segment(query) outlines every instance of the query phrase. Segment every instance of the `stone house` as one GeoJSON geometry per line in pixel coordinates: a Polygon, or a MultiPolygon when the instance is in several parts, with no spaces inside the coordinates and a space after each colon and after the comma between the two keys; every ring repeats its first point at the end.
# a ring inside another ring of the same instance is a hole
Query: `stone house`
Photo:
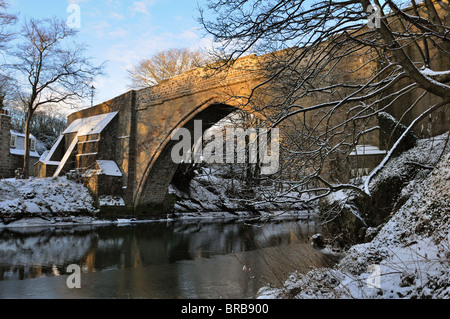
{"type": "MultiPolygon", "coordinates": [[[[11,129],[11,117],[3,109],[0,118],[0,178],[10,178],[15,177],[15,171],[22,168],[23,164],[25,137],[24,133],[17,132],[11,129]]],[[[36,162],[38,162],[40,156],[36,149],[36,138],[32,135],[30,135],[30,176],[33,176],[33,167],[36,162]]]]}

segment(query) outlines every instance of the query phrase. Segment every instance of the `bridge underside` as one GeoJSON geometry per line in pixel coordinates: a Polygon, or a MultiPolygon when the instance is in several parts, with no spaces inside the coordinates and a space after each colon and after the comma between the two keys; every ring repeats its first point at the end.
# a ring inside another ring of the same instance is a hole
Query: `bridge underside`
{"type": "MultiPolygon", "coordinates": [[[[141,187],[138,187],[138,191],[136,195],[134,208],[136,212],[148,215],[159,215],[171,211],[171,205],[168,194],[168,189],[179,164],[175,163],[171,157],[171,152],[174,145],[180,141],[168,140],[155,160],[149,164],[141,187]]],[[[181,126],[188,129],[192,137],[191,145],[195,145],[194,136],[194,121],[201,120],[203,132],[210,128],[215,124],[236,110],[233,106],[222,104],[212,104],[199,113],[187,120],[186,124],[181,126]]]]}

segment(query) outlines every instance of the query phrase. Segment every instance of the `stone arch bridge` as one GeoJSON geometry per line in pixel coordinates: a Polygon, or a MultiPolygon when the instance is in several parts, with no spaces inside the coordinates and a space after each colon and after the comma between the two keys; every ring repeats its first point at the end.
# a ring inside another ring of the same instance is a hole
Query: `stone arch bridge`
{"type": "MultiPolygon", "coordinates": [[[[96,197],[101,198],[105,195],[119,195],[122,200],[119,204],[127,207],[135,213],[141,212],[159,214],[167,210],[168,188],[178,165],[172,161],[171,154],[172,146],[179,142],[171,139],[172,133],[179,128],[187,128],[194,137],[194,121],[202,120],[204,131],[237,109],[251,109],[246,103],[250,94],[257,99],[252,99],[252,103],[266,105],[262,100],[269,97],[268,87],[259,86],[265,80],[264,75],[256,70],[266,62],[263,56],[250,55],[236,60],[231,67],[215,73],[209,68],[197,68],[153,86],[136,91],[132,90],[113,99],[87,109],[82,110],[69,115],[67,128],[59,137],[50,150],[34,167],[34,175],[41,177],[57,176],[68,173],[81,178],[96,197]],[[258,95],[254,94],[253,88],[258,87],[258,95]]],[[[375,129],[365,136],[365,145],[356,145],[354,152],[350,153],[352,163],[343,172],[342,179],[353,177],[354,168],[370,171],[377,165],[386,152],[378,149],[381,138],[375,129]],[[367,148],[372,155],[365,155],[367,148]]],[[[361,74],[371,74],[371,70],[376,68],[376,60],[357,52],[343,60],[341,64],[328,75],[331,81],[353,80],[358,81],[361,74]]],[[[426,100],[420,101],[413,113],[406,110],[417,97],[409,94],[397,100],[387,111],[394,116],[405,112],[419,114],[430,105],[435,97],[431,96],[426,100]]],[[[436,135],[448,132],[448,110],[445,116],[435,115],[433,119],[423,119],[435,128],[436,135]]],[[[312,96],[302,97],[301,104],[305,106],[328,101],[329,96],[312,96]]],[[[410,121],[406,121],[404,125],[409,125],[410,121]]],[[[314,121],[313,113],[310,120],[314,121]]]]}
{"type": "Polygon", "coordinates": [[[261,78],[248,70],[254,65],[257,57],[253,55],[238,60],[233,67],[225,71],[213,73],[210,69],[200,68],[187,71],[182,75],[171,78],[155,86],[135,91],[130,91],[113,99],[92,107],[71,114],[68,118],[68,126],[45,157],[35,166],[35,175],[42,177],[56,176],[81,169],[85,171],[84,181],[95,195],[121,195],[127,207],[135,212],[160,213],[165,210],[168,188],[177,167],[170,157],[172,147],[177,141],[171,141],[171,134],[178,128],[184,127],[193,132],[194,120],[202,120],[204,131],[243,105],[242,100],[231,97],[248,96],[252,88],[260,82],[261,78]]]}

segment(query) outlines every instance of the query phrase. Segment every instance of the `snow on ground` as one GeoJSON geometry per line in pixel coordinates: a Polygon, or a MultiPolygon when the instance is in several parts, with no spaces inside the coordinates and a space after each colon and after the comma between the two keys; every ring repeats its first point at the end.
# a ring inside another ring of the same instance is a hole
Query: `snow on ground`
{"type": "Polygon", "coordinates": [[[423,166],[429,166],[433,167],[437,162],[441,156],[443,150],[448,151],[448,145],[446,148],[448,133],[428,139],[419,139],[415,147],[394,158],[390,159],[388,163],[374,178],[371,182],[370,186],[371,190],[375,184],[380,180],[385,179],[391,176],[395,175],[399,176],[407,174],[408,169],[408,165],[412,165],[419,164],[423,166]]]}
{"type": "Polygon", "coordinates": [[[18,217],[22,214],[41,216],[40,215],[64,213],[92,213],[96,211],[92,197],[83,185],[67,179],[66,177],[60,177],[56,178],[32,178],[28,180],[10,179],[4,179],[0,180],[0,216],[18,217]]]}
{"type": "MultiPolygon", "coordinates": [[[[99,212],[95,205],[94,200],[87,189],[81,184],[63,177],[56,178],[31,178],[27,180],[5,179],[0,180],[0,227],[24,227],[31,226],[35,227],[42,226],[93,224],[109,222],[115,222],[119,224],[145,222],[145,220],[129,219],[103,220],[99,217],[92,217],[93,213],[99,212]]],[[[175,206],[179,208],[176,213],[167,216],[167,220],[175,219],[211,219],[250,218],[255,216],[255,214],[227,197],[224,187],[220,186],[221,179],[213,176],[200,175],[198,179],[193,181],[191,195],[185,194],[172,187],[170,192],[178,194],[179,199],[175,206]],[[211,184],[211,179],[215,180],[211,184]]],[[[125,202],[121,197],[106,195],[98,199],[99,206],[110,207],[125,207],[125,202]]],[[[308,218],[309,212],[302,211],[295,217],[308,218]]],[[[284,211],[276,211],[269,216],[278,215],[286,215],[284,211]]]]}
{"type": "Polygon", "coordinates": [[[181,191],[171,184],[169,188],[169,193],[176,196],[175,209],[176,213],[180,213],[187,216],[202,215],[209,213],[222,212],[227,212],[232,215],[236,215],[249,212],[261,214],[268,212],[274,215],[282,214],[283,212],[301,214],[313,214],[317,213],[317,203],[313,203],[307,204],[298,200],[304,195],[294,191],[282,193],[277,191],[273,185],[268,185],[252,186],[250,191],[243,181],[238,178],[230,178],[226,173],[226,168],[216,168],[208,167],[202,169],[190,182],[189,192],[185,192],[181,191]],[[284,198],[295,198],[295,201],[284,200],[284,198]]]}
{"type": "MultiPolygon", "coordinates": [[[[259,298],[429,298],[450,298],[450,152],[447,148],[439,163],[427,177],[420,173],[403,190],[408,199],[395,213],[371,242],[353,246],[336,267],[313,270],[305,274],[297,272],[291,275],[282,288],[265,287],[259,291],[259,298]]],[[[445,138],[432,141],[421,140],[416,147],[391,161],[376,179],[380,180],[387,176],[404,173],[405,161],[416,161],[422,164],[433,164],[443,152],[430,152],[430,142],[443,151],[445,138]]]]}
{"type": "Polygon", "coordinates": [[[103,195],[99,197],[99,205],[102,206],[115,206],[126,207],[125,202],[122,197],[118,196],[107,195],[103,195]]]}

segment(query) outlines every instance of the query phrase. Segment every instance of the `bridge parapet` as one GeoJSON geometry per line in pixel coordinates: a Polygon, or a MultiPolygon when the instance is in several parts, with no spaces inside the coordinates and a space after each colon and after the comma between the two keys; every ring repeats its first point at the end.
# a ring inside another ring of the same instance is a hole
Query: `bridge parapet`
{"type": "Polygon", "coordinates": [[[260,76],[256,71],[259,59],[256,55],[250,55],[237,60],[232,67],[225,70],[216,69],[219,65],[212,65],[189,70],[183,74],[162,81],[157,85],[142,89],[137,92],[137,105],[139,109],[162,104],[168,101],[185,97],[191,95],[206,92],[216,91],[216,95],[222,93],[225,99],[225,93],[230,86],[256,79],[260,76]]]}

